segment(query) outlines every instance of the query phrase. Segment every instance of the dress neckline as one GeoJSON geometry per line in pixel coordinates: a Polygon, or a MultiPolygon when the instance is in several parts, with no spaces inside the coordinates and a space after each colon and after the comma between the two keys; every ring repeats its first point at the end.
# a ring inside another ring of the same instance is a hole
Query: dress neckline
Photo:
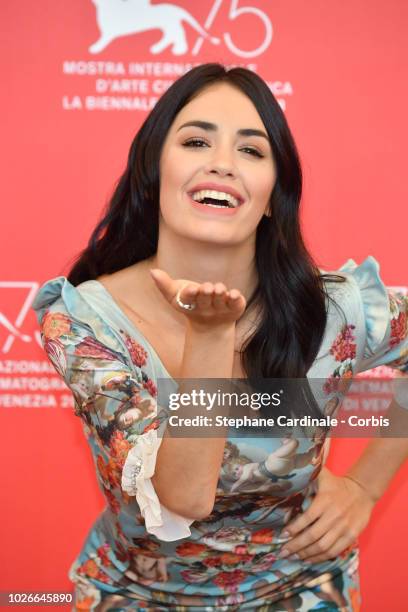
{"type": "Polygon", "coordinates": [[[125,320],[130,328],[132,328],[140,338],[145,344],[150,352],[151,352],[158,362],[166,377],[170,379],[171,381],[176,382],[174,378],[170,374],[165,367],[163,362],[152,345],[147,339],[146,337],[132,320],[127,316],[123,310],[119,305],[110,292],[101,282],[95,279],[92,279],[86,282],[93,283],[100,288],[105,295],[109,300],[112,305],[116,310],[125,320]]]}

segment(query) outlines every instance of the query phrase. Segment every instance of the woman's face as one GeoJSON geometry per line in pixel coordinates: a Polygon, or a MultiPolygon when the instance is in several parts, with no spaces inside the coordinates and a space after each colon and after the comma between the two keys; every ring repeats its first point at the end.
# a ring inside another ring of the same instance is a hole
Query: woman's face
{"type": "Polygon", "coordinates": [[[161,230],[164,225],[175,234],[206,242],[232,245],[248,240],[255,240],[255,230],[263,215],[268,211],[270,198],[276,179],[276,169],[265,127],[252,101],[236,88],[224,83],[217,83],[205,88],[178,113],[170,129],[163,146],[160,162],[160,188],[161,230]],[[193,201],[205,188],[225,193],[231,191],[239,200],[239,206],[232,208],[213,208],[193,201]]]}

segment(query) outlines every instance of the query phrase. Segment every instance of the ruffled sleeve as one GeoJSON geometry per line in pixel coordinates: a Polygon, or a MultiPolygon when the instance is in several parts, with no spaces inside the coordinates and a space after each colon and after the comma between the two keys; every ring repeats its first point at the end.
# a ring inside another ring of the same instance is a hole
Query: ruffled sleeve
{"type": "MultiPolygon", "coordinates": [[[[356,284],[365,322],[365,343],[364,350],[357,366],[357,371],[362,372],[383,365],[397,369],[404,378],[408,375],[408,296],[390,289],[385,286],[380,276],[380,269],[379,264],[374,257],[368,256],[362,264],[358,265],[350,258],[339,271],[348,274],[356,284]]],[[[404,391],[404,397],[398,398],[404,406],[408,408],[408,399],[404,391]]]]}
{"type": "Polygon", "coordinates": [[[92,446],[96,456],[97,474],[101,481],[110,506],[116,512],[126,496],[134,496],[144,519],[146,531],[165,541],[174,541],[191,535],[190,526],[195,520],[175,514],[161,504],[151,481],[155,468],[157,454],[166,424],[167,414],[157,403],[157,389],[152,379],[147,376],[144,366],[148,354],[143,347],[122,330],[117,330],[109,326],[83,296],[64,276],[47,281],[40,289],[33,303],[33,307],[40,325],[43,348],[57,372],[63,379],[73,394],[76,409],[75,414],[81,417],[95,442],[92,446]]]}

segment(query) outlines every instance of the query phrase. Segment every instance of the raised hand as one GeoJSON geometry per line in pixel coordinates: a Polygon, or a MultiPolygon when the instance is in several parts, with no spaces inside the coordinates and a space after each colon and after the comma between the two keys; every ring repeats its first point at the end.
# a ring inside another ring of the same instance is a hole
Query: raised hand
{"type": "Polygon", "coordinates": [[[173,279],[162,269],[151,269],[150,273],[156,285],[171,306],[186,316],[193,325],[201,327],[216,327],[235,323],[245,311],[246,301],[243,295],[236,289],[227,290],[226,286],[220,282],[214,284],[210,282],[198,283],[184,279],[173,279]],[[196,305],[193,310],[185,310],[177,303],[176,297],[179,290],[179,298],[183,303],[196,305]]]}

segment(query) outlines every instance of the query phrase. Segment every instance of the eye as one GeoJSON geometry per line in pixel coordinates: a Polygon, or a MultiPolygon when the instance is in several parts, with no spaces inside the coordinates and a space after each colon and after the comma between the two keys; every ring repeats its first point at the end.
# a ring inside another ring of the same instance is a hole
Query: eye
{"type": "Polygon", "coordinates": [[[183,146],[188,147],[201,147],[202,144],[207,145],[207,144],[203,139],[199,138],[192,138],[183,143],[183,146]]]}
{"type": "Polygon", "coordinates": [[[263,158],[265,156],[258,151],[258,150],[251,147],[245,147],[239,150],[250,152],[248,153],[259,158],[263,158]]]}

